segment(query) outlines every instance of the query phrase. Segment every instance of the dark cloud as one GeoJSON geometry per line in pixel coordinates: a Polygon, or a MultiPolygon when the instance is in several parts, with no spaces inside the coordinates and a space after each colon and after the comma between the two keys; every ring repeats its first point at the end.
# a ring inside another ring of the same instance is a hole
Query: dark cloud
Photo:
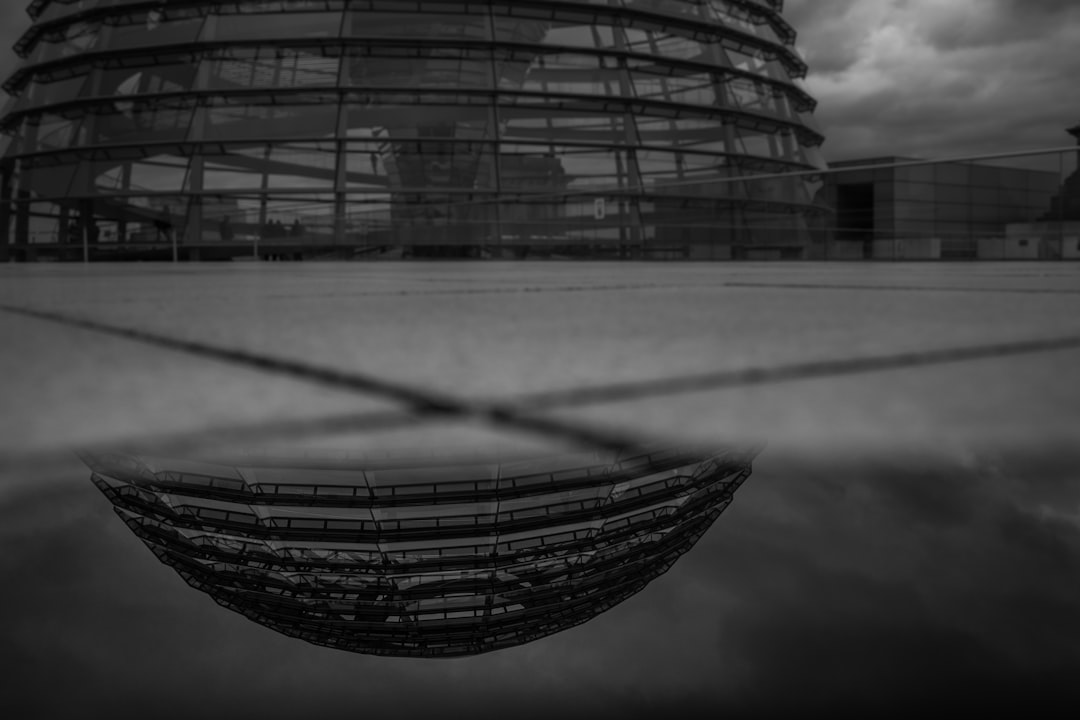
{"type": "Polygon", "coordinates": [[[866,0],[862,2],[789,0],[787,13],[800,31],[800,44],[811,66],[808,88],[820,100],[818,118],[827,137],[826,154],[832,160],[884,155],[946,157],[1053,147],[1071,144],[1062,130],[1080,118],[1080,108],[1071,85],[1080,67],[1078,54],[1064,51],[1080,43],[1080,6],[1068,1],[965,0],[943,3],[926,0],[866,0]]]}
{"type": "Polygon", "coordinates": [[[7,707],[18,717],[142,717],[152,706],[157,717],[297,717],[317,706],[319,717],[394,716],[544,717],[772,716],[782,712],[891,715],[933,704],[983,710],[1052,708],[1075,695],[1073,678],[1080,667],[1080,592],[1080,455],[1075,449],[1048,447],[990,455],[923,452],[906,456],[805,457],[768,448],[733,505],[695,548],[642,593],[584,626],[523,647],[470,659],[442,661],[380,659],[325,650],[277,635],[217,606],[155,560],[117,518],[77,464],[58,478],[6,479],[0,510],[0,573],[8,590],[0,597],[0,649],[7,707]]]}
{"type": "Polygon", "coordinates": [[[841,72],[853,65],[858,58],[860,37],[850,31],[850,15],[858,0],[820,0],[816,2],[788,2],[785,14],[786,19],[797,29],[806,53],[806,59],[811,65],[813,73],[822,74],[841,72]]]}
{"type": "Polygon", "coordinates": [[[947,52],[971,48],[989,47],[1001,52],[1006,51],[1009,46],[1053,36],[1061,26],[1074,26],[1080,18],[1080,7],[1067,0],[988,0],[953,18],[951,22],[934,22],[926,24],[926,38],[934,48],[947,52]]]}

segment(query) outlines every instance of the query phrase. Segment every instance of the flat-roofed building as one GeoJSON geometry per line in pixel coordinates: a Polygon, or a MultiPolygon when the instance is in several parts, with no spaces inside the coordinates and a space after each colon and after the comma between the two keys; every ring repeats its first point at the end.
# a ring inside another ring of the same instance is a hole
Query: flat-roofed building
{"type": "Polygon", "coordinates": [[[933,162],[901,157],[883,157],[833,162],[819,201],[836,211],[830,227],[822,233],[823,242],[816,250],[817,256],[838,259],[977,259],[988,243],[1004,240],[1009,224],[1030,222],[1044,215],[1061,188],[1062,174],[1054,169],[1031,169],[976,162],[933,162]]]}

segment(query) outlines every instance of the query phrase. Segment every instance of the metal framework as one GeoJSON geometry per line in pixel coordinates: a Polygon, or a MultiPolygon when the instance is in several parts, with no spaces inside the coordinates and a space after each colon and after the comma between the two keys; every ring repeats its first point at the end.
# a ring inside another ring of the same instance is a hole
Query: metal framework
{"type": "Polygon", "coordinates": [[[34,24],[15,45],[25,62],[3,85],[13,97],[0,122],[5,138],[0,247],[48,243],[150,244],[170,239],[189,249],[288,236],[294,244],[403,248],[414,254],[449,252],[523,254],[538,246],[709,255],[717,248],[804,244],[816,186],[801,177],[730,183],[745,174],[823,168],[812,112],[816,103],[796,82],[807,70],[794,48],[795,32],[781,16],[782,3],[745,0],[377,0],[45,0],[29,6],[34,24]]]}
{"type": "Polygon", "coordinates": [[[122,455],[86,455],[94,480],[132,530],[165,563],[220,604],[276,631],[320,645],[367,654],[422,657],[449,657],[476,654],[529,642],[587,621],[641,590],[689,550],[732,500],[734,492],[749,475],[755,451],[724,450],[707,455],[664,448],[647,448],[619,457],[580,454],[488,463],[250,458],[211,464],[122,455]]]}

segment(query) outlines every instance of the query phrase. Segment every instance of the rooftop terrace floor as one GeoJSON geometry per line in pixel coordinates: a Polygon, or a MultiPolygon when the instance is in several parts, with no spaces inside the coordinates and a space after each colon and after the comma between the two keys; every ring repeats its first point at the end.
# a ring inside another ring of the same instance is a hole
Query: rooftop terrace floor
{"type": "Polygon", "coordinates": [[[943,699],[977,705],[1066,698],[1080,665],[1077,569],[1080,565],[1080,264],[759,264],[459,263],[393,264],[0,265],[0,547],[0,579],[11,589],[0,605],[0,632],[13,701],[24,717],[94,709],[104,714],[155,702],[167,718],[206,710],[290,718],[316,702],[325,716],[358,710],[408,717],[432,709],[477,717],[540,714],[604,717],[649,712],[897,709],[943,699]],[[154,559],[114,516],[70,450],[119,443],[179,454],[243,447],[289,452],[548,449],[638,440],[706,444],[766,443],[750,479],[699,545],[641,594],[582,627],[518,648],[453,663],[405,663],[337,653],[281,637],[215,606],[154,559]],[[127,695],[116,691],[120,667],[131,682],[127,695]]]}

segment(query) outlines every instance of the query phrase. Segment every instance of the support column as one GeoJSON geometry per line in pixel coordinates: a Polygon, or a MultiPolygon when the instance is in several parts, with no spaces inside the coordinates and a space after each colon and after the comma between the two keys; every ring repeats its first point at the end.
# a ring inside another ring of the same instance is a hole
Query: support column
{"type": "MultiPolygon", "coordinates": [[[[745,212],[742,202],[735,196],[740,193],[746,200],[750,200],[750,191],[746,182],[736,180],[726,184],[733,187],[729,195],[731,202],[732,231],[731,235],[732,245],[740,244],[746,241],[748,234],[745,226],[745,212]]],[[[737,140],[734,123],[729,120],[724,120],[723,124],[724,142],[728,154],[735,154],[737,140]]],[[[731,165],[732,173],[737,176],[742,173],[742,168],[731,165]]]]}
{"type": "MultiPolygon", "coordinates": [[[[121,189],[124,197],[128,197],[127,194],[131,189],[132,162],[129,160],[124,162],[121,168],[121,189]]],[[[127,243],[127,212],[125,207],[117,218],[117,243],[127,243]]]]}
{"type": "MultiPolygon", "coordinates": [[[[13,210],[15,215],[14,226],[14,235],[11,239],[12,244],[23,245],[25,249],[21,259],[30,260],[34,250],[30,246],[30,208],[31,194],[30,190],[33,170],[27,168],[28,160],[24,158],[18,161],[18,171],[16,176],[13,164],[8,166],[12,174],[12,185],[14,192],[15,201],[13,210]]],[[[38,121],[24,122],[22,130],[22,146],[18,149],[19,153],[31,153],[37,150],[40,126],[38,121]]]]}
{"type": "Polygon", "coordinates": [[[10,261],[11,223],[11,203],[13,186],[13,163],[9,162],[0,163],[0,263],[10,261]]]}
{"type": "Polygon", "coordinates": [[[203,198],[202,194],[204,187],[204,161],[201,153],[192,156],[189,172],[188,190],[189,194],[187,217],[184,237],[185,244],[196,245],[202,243],[203,233],[203,198]]]}
{"type": "MultiPolygon", "coordinates": [[[[639,201],[643,192],[643,182],[636,152],[641,143],[640,133],[633,113],[628,113],[623,116],[624,128],[624,137],[627,144],[627,166],[624,170],[629,188],[634,191],[625,211],[629,219],[629,245],[640,246],[644,249],[639,201]]],[[[621,98],[636,98],[636,90],[630,77],[630,72],[624,57],[618,57],[616,70],[621,98]]],[[[627,53],[627,41],[624,27],[612,28],[614,47],[621,53],[627,53]]],[[[626,237],[627,223],[620,222],[620,242],[626,237]]],[[[662,77],[660,81],[666,93],[668,92],[666,78],[662,77]]]]}
{"type": "Polygon", "coordinates": [[[71,221],[71,210],[67,204],[60,204],[60,209],[58,230],[57,239],[57,244],[62,245],[71,245],[73,241],[68,232],[69,225],[71,221]]]}
{"type": "MultiPolygon", "coordinates": [[[[260,189],[259,229],[256,235],[260,236],[268,225],[269,168],[269,164],[272,156],[272,145],[268,143],[263,154],[263,160],[260,189]]],[[[275,58],[273,75],[271,87],[278,87],[280,83],[283,57],[279,54],[275,58]]],[[[274,122],[274,106],[270,108],[268,122],[274,122]]],[[[258,257],[258,241],[256,241],[255,253],[258,257]]]]}
{"type": "MultiPolygon", "coordinates": [[[[335,136],[336,144],[336,159],[334,185],[333,230],[334,244],[345,244],[347,240],[347,216],[348,152],[348,106],[346,98],[352,83],[351,63],[347,45],[343,45],[340,50],[337,87],[342,89],[338,96],[338,113],[335,136]]],[[[338,32],[338,38],[349,37],[348,26],[351,10],[346,6],[342,11],[338,32]]]]}
{"type": "MultiPolygon", "coordinates": [[[[347,221],[347,195],[346,197],[348,162],[348,108],[344,92],[338,96],[339,104],[335,135],[336,141],[335,145],[336,159],[334,183],[333,234],[335,244],[346,245],[347,221]]],[[[339,79],[339,87],[348,87],[350,83],[349,58],[344,52],[340,58],[339,79]]]]}
{"type": "Polygon", "coordinates": [[[502,194],[503,190],[501,162],[501,140],[502,136],[497,95],[500,89],[500,75],[499,68],[496,62],[496,50],[499,46],[496,29],[496,22],[493,7],[489,2],[488,7],[488,29],[490,45],[492,49],[491,70],[492,89],[496,96],[491,108],[489,119],[492,131],[491,136],[492,140],[494,196],[491,206],[494,223],[494,243],[498,253],[503,253],[503,221],[502,194]]]}
{"type": "MultiPolygon", "coordinates": [[[[200,245],[203,241],[205,221],[203,203],[205,161],[201,142],[206,138],[206,129],[210,121],[210,109],[204,104],[199,104],[194,110],[187,140],[191,153],[186,184],[188,198],[184,238],[185,245],[200,245]]],[[[204,89],[210,87],[210,67],[208,61],[201,60],[192,84],[197,89],[204,89]]],[[[212,14],[207,16],[202,31],[205,37],[213,38],[216,25],[216,16],[212,14]]],[[[173,261],[178,261],[178,253],[175,246],[176,234],[174,229],[173,261]]],[[[188,259],[198,258],[198,249],[188,252],[188,259]]]]}
{"type": "Polygon", "coordinates": [[[1061,189],[1059,204],[1059,246],[1061,250],[1061,255],[1065,256],[1065,245],[1066,223],[1076,219],[1080,220],[1080,124],[1067,129],[1066,132],[1076,140],[1077,146],[1075,168],[1071,174],[1066,175],[1067,165],[1063,154],[1060,161],[1061,189]],[[1071,197],[1075,189],[1076,197],[1071,197]]]}
{"type": "MultiPolygon", "coordinates": [[[[83,154],[76,171],[73,181],[72,194],[78,198],[79,218],[78,224],[82,245],[82,261],[87,264],[90,260],[90,244],[99,242],[100,235],[96,215],[97,197],[96,178],[93,172],[94,166],[88,154],[83,154]]],[[[96,147],[99,142],[97,127],[98,123],[97,116],[92,113],[85,118],[83,126],[84,144],[88,147],[96,147]]],[[[104,70],[95,68],[90,73],[87,83],[90,97],[98,97],[101,93],[104,70]]],[[[104,25],[101,30],[101,42],[107,43],[112,29],[104,25]]]]}
{"type": "Polygon", "coordinates": [[[80,237],[82,245],[82,259],[84,263],[88,263],[90,259],[89,247],[92,239],[97,240],[97,233],[96,220],[94,210],[94,200],[91,198],[82,198],[79,202],[79,219],[80,237]]]}

